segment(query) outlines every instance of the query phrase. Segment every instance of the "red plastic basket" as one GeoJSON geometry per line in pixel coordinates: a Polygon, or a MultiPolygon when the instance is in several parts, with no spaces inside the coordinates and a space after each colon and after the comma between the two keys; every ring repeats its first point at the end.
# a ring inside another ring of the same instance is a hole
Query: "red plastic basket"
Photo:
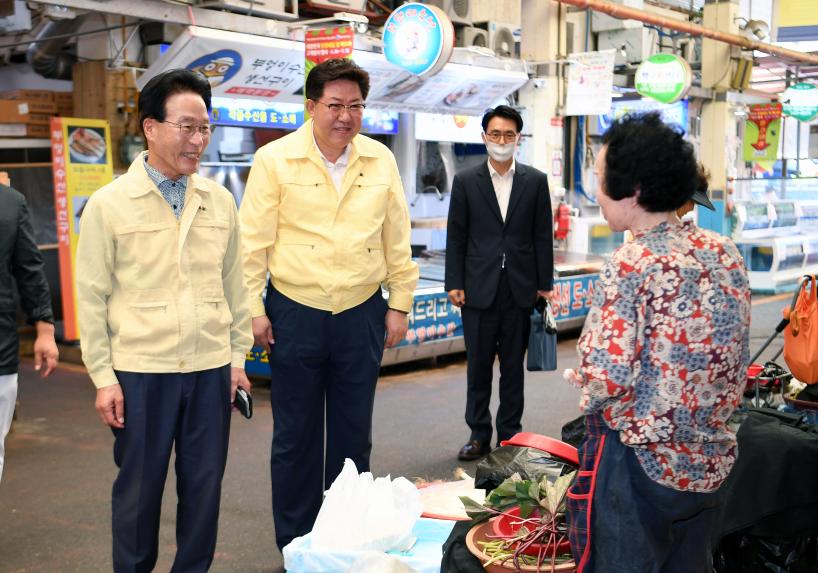
{"type": "Polygon", "coordinates": [[[576,467],[579,467],[578,453],[576,448],[562,441],[542,435],[528,432],[521,432],[516,434],[509,439],[501,442],[502,446],[510,445],[535,448],[546,452],[550,454],[554,457],[571,464],[576,467]]]}

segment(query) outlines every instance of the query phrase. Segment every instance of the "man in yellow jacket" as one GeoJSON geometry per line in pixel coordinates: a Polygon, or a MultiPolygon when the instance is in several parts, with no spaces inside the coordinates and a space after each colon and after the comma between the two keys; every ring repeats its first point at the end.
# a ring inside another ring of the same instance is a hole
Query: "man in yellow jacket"
{"type": "Polygon", "coordinates": [[[312,118],[295,132],[265,146],[256,153],[240,209],[241,231],[245,254],[245,271],[256,343],[268,350],[271,373],[271,399],[274,423],[271,463],[274,518],[277,544],[282,550],[291,540],[311,530],[322,501],[322,495],[342,469],[344,458],[352,458],[360,471],[369,471],[374,394],[384,347],[398,344],[405,336],[419,270],[411,259],[409,211],[394,156],[384,145],[359,134],[369,83],[368,74],[352,61],[333,59],[314,67],[306,81],[306,108],[312,118]],[[384,301],[381,285],[390,293],[384,301]],[[267,283],[266,300],[261,298],[267,283]]]}
{"type": "Polygon", "coordinates": [[[210,140],[210,85],[201,75],[187,70],[172,70],[149,80],[139,97],[140,121],[149,149],[135,159],[127,173],[94,193],[83,211],[77,258],[78,303],[83,360],[97,389],[96,406],[104,423],[114,429],[114,459],[119,469],[112,494],[113,566],[114,572],[152,572],[156,562],[162,496],[171,453],[175,445],[178,501],[176,534],[177,550],[172,572],[206,572],[214,557],[222,480],[226,462],[232,403],[238,386],[251,389],[244,371],[245,356],[252,346],[251,321],[243,275],[237,209],[232,195],[224,188],[196,174],[201,155],[210,140]]]}

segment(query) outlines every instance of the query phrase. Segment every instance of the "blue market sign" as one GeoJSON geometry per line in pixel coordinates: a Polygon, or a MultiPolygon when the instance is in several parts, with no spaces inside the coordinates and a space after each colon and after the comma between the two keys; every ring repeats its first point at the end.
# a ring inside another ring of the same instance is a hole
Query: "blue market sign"
{"type": "Polygon", "coordinates": [[[294,112],[277,110],[272,108],[228,107],[212,107],[211,114],[211,121],[217,125],[262,128],[295,129],[304,122],[303,111],[294,112]]]}
{"type": "MultiPolygon", "coordinates": [[[[211,110],[211,121],[214,125],[258,128],[295,130],[304,123],[304,114],[302,106],[287,105],[288,108],[298,107],[298,109],[277,109],[272,107],[231,105],[214,105],[211,110]]],[[[361,132],[368,134],[398,134],[399,116],[398,112],[378,110],[365,110],[363,118],[361,132]]],[[[218,99],[224,102],[224,97],[218,99]]]]}
{"type": "Polygon", "coordinates": [[[385,24],[383,35],[383,52],[388,61],[418,76],[433,75],[445,66],[451,56],[454,45],[454,30],[450,19],[441,9],[434,6],[417,3],[409,3],[401,6],[392,12],[385,24]]]}

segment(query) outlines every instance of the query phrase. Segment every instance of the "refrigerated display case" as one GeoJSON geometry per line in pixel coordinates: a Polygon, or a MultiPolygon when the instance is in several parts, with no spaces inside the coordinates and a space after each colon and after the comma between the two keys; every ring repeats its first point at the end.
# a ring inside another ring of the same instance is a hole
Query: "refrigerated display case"
{"type": "Polygon", "coordinates": [[[804,274],[814,274],[818,272],[818,201],[795,202],[791,201],[775,201],[771,202],[741,202],[736,204],[736,225],[733,238],[745,261],[752,290],[758,292],[782,292],[796,288],[804,274]]]}

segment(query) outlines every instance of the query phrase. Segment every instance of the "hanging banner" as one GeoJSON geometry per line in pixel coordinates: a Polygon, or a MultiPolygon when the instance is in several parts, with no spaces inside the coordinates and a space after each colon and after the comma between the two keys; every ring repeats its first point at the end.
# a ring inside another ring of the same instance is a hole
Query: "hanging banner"
{"type": "Polygon", "coordinates": [[[353,52],[354,32],[350,26],[340,26],[331,28],[314,28],[306,30],[304,43],[305,51],[305,80],[312,68],[326,60],[351,57],[353,52]]]}
{"type": "Polygon", "coordinates": [[[603,50],[605,51],[578,53],[571,54],[566,93],[565,116],[574,116],[599,115],[608,113],[611,108],[613,84],[613,73],[615,54],[616,50],[603,50]]]}
{"type": "Polygon", "coordinates": [[[367,101],[368,107],[405,112],[426,112],[459,115],[482,116],[486,109],[497,105],[508,95],[526,83],[529,79],[522,66],[509,60],[508,69],[491,68],[450,62],[438,73],[432,76],[418,77],[384,60],[383,55],[370,52],[355,51],[354,60],[370,73],[370,94],[367,101]]]}
{"type": "Polygon", "coordinates": [[[779,96],[779,100],[783,105],[783,114],[794,118],[803,122],[808,122],[815,118],[818,114],[818,87],[812,84],[806,83],[799,83],[789,87],[779,96]]]}
{"type": "Polygon", "coordinates": [[[184,68],[200,72],[209,80],[213,96],[236,97],[250,97],[300,103],[304,100],[301,92],[304,77],[303,46],[302,42],[189,26],[136,82],[140,91],[152,77],[170,68],[184,68]]]}
{"type": "MultiPolygon", "coordinates": [[[[305,52],[304,42],[189,26],[157,60],[137,80],[137,86],[141,91],[151,78],[168,69],[177,68],[195,69],[204,73],[210,82],[213,97],[219,97],[261,100],[265,103],[304,104],[305,52]]],[[[483,65],[487,58],[464,54],[460,56],[461,62],[448,62],[438,74],[419,77],[387,61],[382,53],[354,50],[352,57],[370,76],[370,93],[367,99],[367,109],[378,109],[399,112],[425,112],[482,116],[485,109],[494,105],[529,81],[524,61],[503,58],[502,64],[483,65]]]]}
{"type": "MultiPolygon", "coordinates": [[[[353,52],[354,32],[352,28],[347,26],[327,28],[311,28],[306,30],[304,45],[305,50],[304,85],[309,74],[315,66],[330,59],[350,58],[353,52]]],[[[309,119],[310,114],[304,106],[304,120],[309,119]]],[[[306,105],[306,89],[304,95],[306,105]]]]}
{"type": "Polygon", "coordinates": [[[653,99],[662,103],[670,104],[680,100],[686,95],[692,85],[692,72],[688,63],[677,55],[661,53],[651,56],[640,64],[635,75],[635,88],[639,94],[653,99]]]}
{"type": "Polygon", "coordinates": [[[777,159],[781,126],[782,106],[779,102],[774,104],[750,105],[745,127],[743,146],[743,159],[748,162],[773,161],[777,159]]]}
{"type": "Polygon", "coordinates": [[[79,222],[85,205],[92,193],[113,180],[113,167],[112,163],[109,126],[108,121],[60,117],[52,117],[50,123],[56,221],[61,290],[63,304],[64,338],[68,340],[78,340],[80,335],[76,318],[76,292],[74,274],[74,265],[79,235],[79,222]]]}

